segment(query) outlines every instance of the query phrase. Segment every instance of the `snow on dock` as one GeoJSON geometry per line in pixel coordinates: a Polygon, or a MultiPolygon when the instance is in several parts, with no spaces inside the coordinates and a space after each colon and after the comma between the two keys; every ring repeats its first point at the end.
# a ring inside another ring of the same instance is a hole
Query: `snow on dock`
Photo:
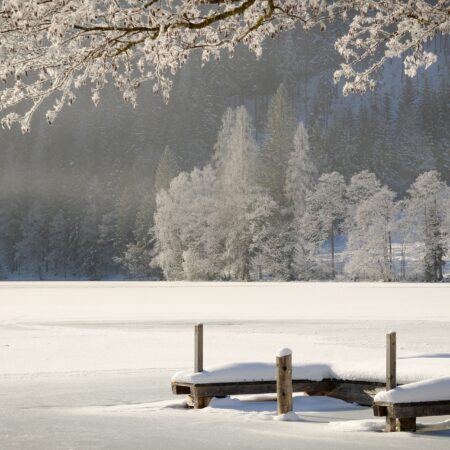
{"type": "MultiPolygon", "coordinates": [[[[303,363],[293,362],[293,379],[299,379],[317,381],[325,379],[377,382],[385,382],[385,366],[384,360],[370,359],[370,354],[367,360],[362,360],[360,365],[346,365],[344,361],[331,363],[321,362],[303,363]]],[[[172,382],[203,384],[248,381],[275,381],[275,363],[263,362],[236,362],[232,363],[217,365],[205,368],[203,372],[196,373],[191,370],[176,372],[172,378],[172,382]]],[[[397,360],[397,384],[412,383],[438,377],[444,377],[450,373],[450,358],[417,355],[419,356],[397,360]]]]}
{"type": "Polygon", "coordinates": [[[447,377],[435,378],[407,384],[400,386],[388,391],[379,392],[375,397],[375,402],[396,403],[409,403],[420,402],[441,401],[450,400],[450,376],[447,377]]]}

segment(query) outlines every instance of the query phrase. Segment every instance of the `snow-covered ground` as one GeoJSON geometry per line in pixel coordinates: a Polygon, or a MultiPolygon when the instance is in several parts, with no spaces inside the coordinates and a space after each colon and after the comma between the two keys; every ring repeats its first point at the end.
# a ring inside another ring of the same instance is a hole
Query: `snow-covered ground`
{"type": "MultiPolygon", "coordinates": [[[[397,330],[399,373],[407,381],[432,376],[449,376],[450,369],[450,285],[296,283],[282,284],[54,283],[0,283],[0,448],[5,450],[24,449],[234,449],[363,448],[377,448],[447,449],[450,444],[450,431],[423,431],[416,435],[380,433],[384,420],[374,418],[371,410],[332,399],[295,396],[296,422],[275,421],[276,404],[273,396],[244,397],[214,400],[209,408],[197,411],[184,409],[183,398],[171,395],[170,380],[175,371],[191,369],[193,360],[193,324],[199,320],[205,322],[205,366],[248,361],[273,362],[280,347],[292,348],[294,361],[301,363],[326,362],[335,370],[348,371],[359,376],[383,377],[385,332],[397,330]]],[[[448,417],[418,419],[426,424],[446,421],[448,417]]],[[[448,421],[434,428],[450,428],[448,421]]]]}

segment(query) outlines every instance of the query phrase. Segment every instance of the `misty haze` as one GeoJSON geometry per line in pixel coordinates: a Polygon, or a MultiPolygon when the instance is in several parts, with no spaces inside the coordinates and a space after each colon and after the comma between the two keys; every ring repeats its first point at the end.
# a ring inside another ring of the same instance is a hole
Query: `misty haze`
{"type": "Polygon", "coordinates": [[[62,111],[50,127],[42,114],[34,117],[30,133],[2,130],[0,136],[0,278],[10,280],[100,280],[123,279],[156,280],[386,280],[437,281],[445,279],[449,229],[450,129],[448,125],[450,96],[448,36],[437,36],[428,46],[439,56],[436,63],[413,78],[405,76],[398,58],[386,63],[374,92],[342,96],[342,84],[333,85],[333,73],[340,61],[333,44],[340,27],[334,24],[326,32],[294,30],[266,43],[261,60],[241,47],[235,56],[202,64],[197,52],[177,74],[168,104],[144,86],[139,91],[137,108],[125,103],[115,88],[107,85],[97,107],[93,106],[89,89],[82,89],[76,102],[62,111]],[[246,108],[231,134],[248,133],[227,149],[220,141],[227,109],[246,108]],[[182,173],[189,174],[198,168],[198,182],[209,185],[203,194],[187,179],[180,188],[186,197],[179,198],[170,183],[182,173]],[[422,220],[423,199],[418,200],[426,189],[432,193],[425,203],[439,202],[422,220]],[[364,209],[377,209],[387,216],[382,224],[364,216],[364,209]],[[243,184],[225,187],[220,164],[243,184]],[[320,205],[320,194],[328,198],[327,189],[337,195],[334,205],[320,205]],[[241,202],[233,189],[253,193],[241,202]],[[209,225],[200,223],[196,211],[204,211],[209,225]],[[246,174],[235,172],[247,164],[252,168],[246,174]],[[217,204],[202,205],[202,194],[217,204]],[[230,226],[231,217],[240,217],[241,223],[230,226]],[[177,219],[169,212],[171,208],[182,212],[177,219]],[[301,123],[301,141],[294,142],[301,123]],[[335,172],[334,177],[327,185],[326,175],[335,172]],[[263,202],[265,211],[256,205],[263,202]]]}

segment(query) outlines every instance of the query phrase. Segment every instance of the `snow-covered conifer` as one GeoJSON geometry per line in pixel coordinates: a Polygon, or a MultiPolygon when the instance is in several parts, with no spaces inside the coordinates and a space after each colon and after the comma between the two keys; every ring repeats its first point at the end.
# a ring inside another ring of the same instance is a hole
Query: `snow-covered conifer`
{"type": "Polygon", "coordinates": [[[48,240],[47,226],[46,222],[47,216],[47,212],[41,201],[34,201],[31,205],[27,213],[21,223],[21,240],[17,243],[15,256],[19,274],[25,279],[33,278],[42,279],[46,271],[45,256],[47,252],[48,240]]]}
{"type": "Polygon", "coordinates": [[[304,213],[307,196],[312,190],[317,177],[317,170],[311,158],[311,152],[307,130],[301,122],[298,126],[294,135],[294,149],[291,153],[288,160],[286,172],[286,176],[285,191],[287,199],[291,206],[295,218],[300,218],[304,213]]]}
{"type": "Polygon", "coordinates": [[[169,186],[172,179],[180,172],[176,157],[174,153],[169,146],[166,146],[159,160],[156,172],[155,179],[154,189],[155,195],[162,189],[168,189],[169,186]]]}
{"type": "Polygon", "coordinates": [[[263,185],[268,189],[273,199],[279,204],[281,208],[287,208],[288,204],[285,191],[288,163],[292,153],[295,151],[294,144],[294,137],[296,122],[293,107],[285,89],[281,84],[272,99],[268,109],[264,143],[262,147],[261,164],[261,173],[263,185]]]}
{"type": "Polygon", "coordinates": [[[49,267],[55,277],[59,277],[66,278],[68,265],[68,237],[66,216],[64,210],[59,209],[53,217],[48,226],[48,253],[46,257],[49,267]]]}

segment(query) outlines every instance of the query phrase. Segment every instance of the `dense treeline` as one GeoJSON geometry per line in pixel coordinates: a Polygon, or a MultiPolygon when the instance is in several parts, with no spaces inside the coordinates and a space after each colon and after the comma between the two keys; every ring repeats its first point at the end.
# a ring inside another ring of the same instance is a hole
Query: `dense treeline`
{"type": "Polygon", "coordinates": [[[157,196],[154,233],[156,243],[155,257],[147,261],[159,265],[168,280],[247,280],[270,279],[293,280],[332,279],[375,280],[391,281],[401,279],[433,281],[441,281],[450,237],[450,190],[437,171],[428,171],[420,174],[408,190],[405,199],[395,202],[397,195],[372,173],[366,170],[353,175],[347,184],[343,175],[335,171],[319,175],[312,159],[307,130],[302,123],[296,125],[294,115],[283,87],[281,86],[270,105],[265,140],[260,149],[255,141],[250,116],[245,108],[229,109],[224,116],[212,159],[207,165],[190,173],[183,172],[173,179],[168,189],[161,189],[157,196]],[[336,248],[338,237],[347,244],[339,250],[339,269],[336,248]]]}
{"type": "MultiPolygon", "coordinates": [[[[288,158],[295,146],[294,141],[284,135],[286,151],[276,150],[267,129],[281,119],[272,107],[278,85],[284,84],[292,119],[289,126],[296,130],[299,119],[303,122],[309,141],[314,180],[319,175],[338,171],[349,185],[351,176],[366,169],[402,198],[419,174],[435,169],[446,183],[450,181],[450,130],[448,126],[450,87],[448,83],[448,42],[443,38],[432,43],[441,58],[431,71],[413,80],[399,78],[389,65],[385,72],[388,82],[377,91],[362,97],[343,97],[330,80],[337,59],[331,45],[332,33],[325,35],[298,31],[273,42],[258,63],[244,50],[233,59],[208,64],[203,68],[194,60],[178,75],[171,101],[166,107],[158,96],[144,95],[135,111],[124,107],[112,91],[95,110],[88,103],[89,93],[69,110],[65,111],[52,127],[38,122],[27,137],[3,130],[0,135],[0,278],[49,279],[161,278],[162,272],[155,259],[157,248],[153,227],[157,192],[168,187],[169,181],[180,172],[190,173],[197,166],[201,172],[217,151],[215,144],[222,117],[227,108],[244,104],[252,120],[252,135],[258,150],[258,186],[263,190],[273,183],[278,188],[269,195],[278,206],[287,194],[280,176],[291,164],[288,158]]],[[[280,212],[277,207],[274,214],[282,229],[290,224],[292,212],[280,212]]],[[[336,273],[343,273],[343,264],[336,255],[336,273]]],[[[337,251],[341,243],[341,231],[337,230],[337,251]]],[[[286,275],[284,267],[275,275],[284,279],[286,275]]],[[[286,257],[279,248],[279,259],[286,257]]],[[[295,177],[295,172],[282,176],[295,177]]]]}

